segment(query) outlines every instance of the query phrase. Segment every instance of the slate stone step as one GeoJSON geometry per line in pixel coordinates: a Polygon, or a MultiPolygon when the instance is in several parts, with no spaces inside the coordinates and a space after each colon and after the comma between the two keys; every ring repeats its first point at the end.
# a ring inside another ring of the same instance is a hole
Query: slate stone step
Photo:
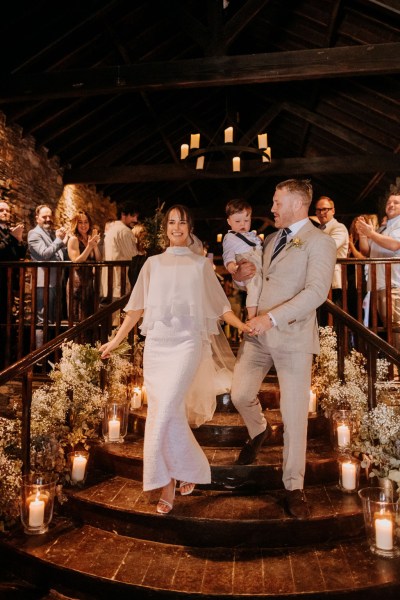
{"type": "MultiPolygon", "coordinates": [[[[226,490],[250,490],[257,491],[278,489],[282,488],[282,446],[263,446],[260,451],[254,464],[250,465],[235,465],[241,448],[221,447],[202,447],[211,465],[212,484],[203,488],[226,490]]],[[[136,435],[129,435],[123,444],[100,444],[92,448],[93,467],[98,470],[142,481],[143,463],[143,437],[136,435]]],[[[337,455],[326,440],[322,438],[308,441],[306,460],[305,485],[329,484],[338,481],[338,470],[337,455]]]]}
{"type": "Polygon", "coordinates": [[[244,597],[262,600],[291,599],[326,600],[360,600],[397,599],[400,591],[400,559],[385,561],[371,554],[364,538],[315,545],[311,543],[304,547],[274,549],[262,545],[258,547],[198,547],[195,533],[190,546],[167,544],[124,536],[88,525],[77,526],[67,519],[55,519],[49,532],[43,536],[31,537],[16,534],[0,542],[6,561],[17,570],[23,570],[42,590],[46,587],[75,598],[90,600],[108,600],[113,597],[122,600],[157,598],[191,600],[200,597],[205,600],[238,600],[244,597]]]}

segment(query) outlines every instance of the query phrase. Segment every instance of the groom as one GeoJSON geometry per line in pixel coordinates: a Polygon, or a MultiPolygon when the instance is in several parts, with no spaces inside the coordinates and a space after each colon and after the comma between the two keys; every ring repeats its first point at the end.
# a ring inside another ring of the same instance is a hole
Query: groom
{"type": "MultiPolygon", "coordinates": [[[[247,323],[253,328],[253,333],[245,336],[239,350],[234,372],[231,393],[232,402],[240,413],[248,430],[249,438],[240,453],[237,464],[249,464],[254,461],[262,444],[271,433],[271,429],[264,416],[257,395],[263,380],[274,363],[276,369],[280,388],[280,407],[284,428],[283,465],[283,482],[285,489],[286,508],[291,516],[302,520],[310,514],[303,488],[306,458],[308,413],[313,354],[319,353],[319,341],[316,310],[327,298],[333,275],[336,258],[336,246],[334,240],[315,227],[308,218],[308,212],[312,199],[312,187],[309,181],[290,179],[277,184],[273,200],[272,212],[278,232],[274,232],[266,238],[263,253],[263,284],[258,306],[258,314],[247,323]]],[[[251,263],[243,261],[234,277],[239,284],[253,275],[253,267],[251,263]]]]}

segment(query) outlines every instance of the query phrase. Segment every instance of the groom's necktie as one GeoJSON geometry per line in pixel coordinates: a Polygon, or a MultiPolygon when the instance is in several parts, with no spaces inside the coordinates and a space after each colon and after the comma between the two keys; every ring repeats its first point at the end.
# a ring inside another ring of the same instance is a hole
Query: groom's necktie
{"type": "Polygon", "coordinates": [[[285,245],[287,240],[287,235],[291,233],[291,232],[290,228],[285,228],[281,231],[281,235],[275,248],[272,256],[271,261],[272,262],[275,258],[278,255],[285,245]]]}

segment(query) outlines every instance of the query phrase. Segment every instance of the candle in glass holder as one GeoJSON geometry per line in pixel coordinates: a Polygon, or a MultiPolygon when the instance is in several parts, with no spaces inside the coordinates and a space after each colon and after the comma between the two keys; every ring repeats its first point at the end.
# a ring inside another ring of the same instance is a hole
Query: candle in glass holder
{"type": "Polygon", "coordinates": [[[142,389],[139,387],[134,387],[130,405],[131,405],[131,409],[136,409],[141,407],[142,401],[142,389]]]}
{"type": "Polygon", "coordinates": [[[345,447],[349,445],[350,443],[350,430],[348,426],[343,424],[337,427],[337,434],[338,446],[341,447],[345,447]]]}
{"type": "Polygon", "coordinates": [[[316,412],[316,408],[317,404],[316,405],[317,399],[316,394],[311,388],[310,392],[309,407],[308,411],[309,413],[313,413],[316,412]]]}
{"type": "Polygon", "coordinates": [[[44,516],[45,502],[39,499],[39,491],[37,493],[34,500],[29,503],[29,527],[41,527],[44,522],[44,516]]]}
{"type": "Polygon", "coordinates": [[[147,405],[147,391],[145,385],[142,385],[142,401],[144,405],[147,405]]]}
{"type": "Polygon", "coordinates": [[[110,419],[108,422],[108,437],[110,441],[118,441],[120,437],[120,421],[117,419],[110,419]]]}
{"type": "Polygon", "coordinates": [[[350,462],[344,462],[341,464],[342,476],[342,487],[347,490],[354,490],[356,487],[356,465],[350,462]]]}
{"type": "Polygon", "coordinates": [[[71,477],[72,481],[77,482],[83,481],[85,477],[85,474],[87,462],[87,458],[81,455],[78,455],[73,458],[71,477]]]}
{"type": "Polygon", "coordinates": [[[391,519],[384,515],[384,514],[378,514],[375,519],[375,535],[376,547],[383,550],[393,550],[393,524],[391,519]]]}

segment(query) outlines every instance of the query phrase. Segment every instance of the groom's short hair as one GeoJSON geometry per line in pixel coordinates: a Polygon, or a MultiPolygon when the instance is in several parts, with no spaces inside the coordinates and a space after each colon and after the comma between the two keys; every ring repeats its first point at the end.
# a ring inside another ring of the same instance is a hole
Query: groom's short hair
{"type": "Polygon", "coordinates": [[[292,193],[296,193],[301,196],[303,205],[310,206],[312,199],[313,190],[312,185],[310,180],[288,179],[277,184],[275,189],[281,189],[285,188],[292,193]]]}

